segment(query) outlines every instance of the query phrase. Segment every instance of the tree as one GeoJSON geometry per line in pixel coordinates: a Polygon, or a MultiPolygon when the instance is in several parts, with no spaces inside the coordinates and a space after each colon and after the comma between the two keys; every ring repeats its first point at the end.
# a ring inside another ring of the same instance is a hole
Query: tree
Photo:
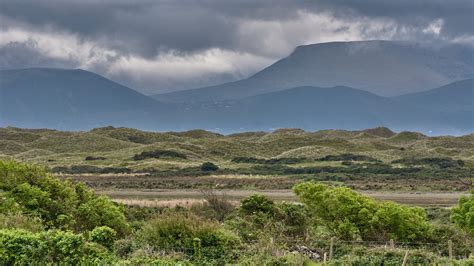
{"type": "Polygon", "coordinates": [[[403,241],[409,241],[426,239],[429,235],[431,227],[427,220],[424,210],[420,208],[408,207],[391,202],[380,202],[356,192],[346,187],[332,187],[318,183],[308,182],[299,184],[294,187],[295,193],[299,196],[300,200],[308,207],[309,211],[316,219],[320,223],[326,227],[337,236],[344,239],[387,240],[391,238],[403,241]]]}

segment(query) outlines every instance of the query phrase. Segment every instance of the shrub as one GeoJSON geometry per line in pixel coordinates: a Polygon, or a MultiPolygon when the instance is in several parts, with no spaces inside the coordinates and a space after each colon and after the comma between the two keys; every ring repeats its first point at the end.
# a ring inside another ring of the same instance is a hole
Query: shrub
{"type": "Polygon", "coordinates": [[[29,216],[21,213],[5,213],[7,214],[0,213],[0,229],[14,229],[12,228],[24,229],[31,232],[38,232],[44,229],[41,218],[29,216]]]}
{"type": "Polygon", "coordinates": [[[203,257],[210,260],[219,259],[232,259],[233,250],[238,247],[240,241],[238,237],[231,232],[224,229],[216,223],[204,220],[192,214],[186,215],[182,213],[172,213],[158,217],[147,222],[138,233],[139,242],[143,246],[149,246],[158,251],[184,250],[190,257],[194,251],[194,243],[193,239],[198,238],[201,240],[202,254],[203,257]]]}
{"type": "Polygon", "coordinates": [[[265,159],[261,159],[253,157],[236,157],[231,160],[231,161],[235,163],[239,163],[260,164],[267,164],[271,165],[278,164],[294,164],[304,162],[309,160],[306,158],[292,158],[294,157],[286,158],[279,158],[265,159]]]}
{"type": "Polygon", "coordinates": [[[381,162],[381,161],[368,156],[363,155],[359,155],[348,153],[344,153],[346,154],[334,155],[328,155],[324,157],[319,159],[319,161],[360,161],[377,162],[381,162]]]}
{"type": "Polygon", "coordinates": [[[206,162],[202,164],[200,168],[201,170],[207,172],[216,171],[220,168],[218,166],[210,162],[206,162]]]}
{"type": "Polygon", "coordinates": [[[93,242],[97,243],[109,249],[113,249],[112,248],[116,239],[117,234],[116,231],[109,227],[105,226],[101,226],[93,229],[89,234],[89,240],[93,242]]]}
{"type": "Polygon", "coordinates": [[[259,194],[255,194],[249,197],[248,197],[241,201],[240,210],[247,214],[250,214],[261,213],[266,214],[273,215],[275,211],[275,206],[274,202],[263,195],[259,194]]]}
{"type": "Polygon", "coordinates": [[[97,226],[107,225],[121,234],[126,232],[127,226],[123,208],[114,203],[104,196],[96,196],[93,191],[82,184],[75,185],[68,181],[62,181],[46,172],[44,168],[12,162],[6,162],[0,161],[0,189],[6,192],[0,200],[0,210],[9,210],[16,209],[16,212],[31,216],[40,218],[45,227],[49,229],[57,228],[68,229],[72,229],[78,231],[87,230],[91,230],[97,226]]]}
{"type": "Polygon", "coordinates": [[[98,157],[92,156],[86,156],[85,159],[85,161],[89,161],[100,160],[106,160],[106,158],[101,156],[96,156],[98,157]]]}
{"type": "Polygon", "coordinates": [[[64,264],[68,265],[89,264],[92,262],[110,263],[112,258],[105,250],[98,248],[93,248],[93,244],[87,243],[82,235],[63,231],[45,231],[38,233],[34,233],[19,229],[5,230],[0,230],[0,265],[7,265],[52,264],[64,264]]]}
{"type": "Polygon", "coordinates": [[[437,167],[442,169],[447,168],[452,168],[463,167],[465,163],[461,160],[456,160],[449,158],[442,157],[440,158],[433,157],[430,157],[426,158],[405,158],[392,161],[392,164],[397,163],[408,165],[428,165],[432,167],[437,167]]]}
{"type": "Polygon", "coordinates": [[[474,236],[474,189],[469,196],[463,196],[459,201],[458,206],[453,208],[451,217],[455,224],[461,228],[465,230],[473,236],[474,236]]]}
{"type": "Polygon", "coordinates": [[[84,203],[79,206],[77,211],[78,215],[78,222],[77,224],[80,230],[91,230],[98,226],[107,226],[112,228],[121,235],[124,235],[128,229],[128,225],[125,219],[124,210],[123,206],[118,205],[114,203],[104,196],[99,196],[91,199],[84,203]]]}
{"type": "Polygon", "coordinates": [[[187,159],[187,157],[185,154],[174,151],[166,150],[156,150],[152,151],[146,151],[142,152],[139,154],[134,155],[133,159],[136,160],[143,160],[149,158],[161,158],[165,157],[170,158],[176,158],[187,159]]]}
{"type": "Polygon", "coordinates": [[[320,183],[307,182],[298,184],[293,189],[303,203],[308,207],[310,212],[325,226],[337,236],[344,239],[385,240],[392,238],[397,240],[406,241],[422,240],[428,238],[431,227],[426,218],[426,215],[423,209],[403,206],[392,202],[380,202],[344,187],[338,187],[334,188],[320,183]]]}
{"type": "Polygon", "coordinates": [[[216,194],[212,191],[206,191],[202,191],[204,197],[206,201],[206,207],[210,209],[212,211],[212,215],[211,218],[214,218],[219,221],[223,221],[229,214],[233,212],[235,208],[234,207],[230,201],[228,201],[225,195],[220,196],[216,194]]]}

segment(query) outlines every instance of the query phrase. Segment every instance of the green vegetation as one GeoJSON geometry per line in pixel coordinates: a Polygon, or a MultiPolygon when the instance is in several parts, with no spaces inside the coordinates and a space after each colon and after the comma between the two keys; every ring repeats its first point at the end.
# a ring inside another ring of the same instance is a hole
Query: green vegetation
{"type": "Polygon", "coordinates": [[[225,197],[219,197],[207,191],[205,203],[197,203],[188,208],[180,207],[150,207],[124,206],[110,201],[107,197],[95,195],[93,191],[83,184],[60,180],[41,167],[21,163],[0,161],[0,265],[29,264],[117,264],[121,265],[166,264],[221,264],[231,263],[257,265],[274,264],[307,265],[322,262],[323,253],[328,251],[328,242],[335,246],[329,264],[366,263],[397,265],[403,260],[405,250],[410,249],[409,264],[439,264],[454,263],[466,266],[473,262],[469,255],[473,248],[473,238],[464,229],[472,230],[472,224],[462,222],[465,218],[472,219],[472,199],[462,199],[459,207],[453,210],[453,225],[449,221],[449,210],[425,210],[401,205],[390,202],[380,202],[343,187],[334,187],[312,182],[300,183],[294,188],[303,203],[276,202],[262,195],[253,195],[241,201],[237,207],[229,203],[225,197]],[[447,258],[446,240],[452,240],[457,260],[447,258]],[[394,240],[398,247],[386,247],[390,239],[394,240]],[[416,248],[403,245],[416,244],[416,248]]]}
{"type": "Polygon", "coordinates": [[[173,151],[165,150],[155,150],[153,151],[145,151],[141,153],[134,156],[133,159],[137,161],[146,159],[151,158],[157,158],[155,159],[162,158],[177,158],[186,159],[187,157],[185,154],[173,151]]]}
{"type": "Polygon", "coordinates": [[[123,235],[129,230],[123,214],[123,207],[117,205],[104,196],[96,196],[93,191],[82,184],[74,184],[67,181],[63,182],[49,174],[42,168],[25,164],[20,164],[13,162],[6,162],[0,161],[0,191],[2,191],[0,202],[0,209],[3,213],[23,215],[37,218],[44,227],[48,229],[59,229],[72,230],[78,232],[86,230],[91,230],[97,226],[109,226],[118,232],[123,235]]]}
{"type": "Polygon", "coordinates": [[[466,197],[462,197],[459,202],[459,205],[453,209],[452,220],[461,228],[465,230],[474,236],[474,191],[472,191],[470,196],[466,197]]]}
{"type": "Polygon", "coordinates": [[[35,130],[12,128],[0,128],[0,264],[65,264],[174,265],[239,263],[245,265],[310,265],[322,262],[323,253],[329,254],[330,242],[335,246],[329,263],[336,265],[353,264],[400,265],[409,249],[408,264],[441,264],[470,265],[474,262],[468,258],[473,249],[474,225],[474,194],[463,197],[453,209],[413,207],[375,199],[359,194],[356,190],[404,192],[411,191],[423,192],[430,191],[470,193],[474,171],[474,135],[455,137],[430,137],[414,132],[395,133],[385,128],[356,131],[329,130],[310,132],[294,129],[283,129],[272,132],[249,132],[225,136],[201,130],[159,133],[124,128],[104,127],[85,132],[65,132],[45,129],[35,130]],[[123,205],[96,194],[93,189],[112,191],[128,190],[132,191],[171,189],[189,189],[202,190],[204,200],[174,205],[141,206],[123,205]],[[274,190],[293,188],[300,202],[279,202],[256,193],[239,201],[214,191],[218,189],[241,190],[257,189],[274,190]],[[448,240],[453,242],[454,261],[449,259],[448,240]],[[395,247],[390,247],[390,239],[394,242],[395,247]]]}
{"type": "Polygon", "coordinates": [[[407,207],[391,202],[379,202],[366,196],[362,195],[344,187],[333,188],[323,184],[313,183],[302,183],[295,186],[295,192],[303,203],[307,205],[311,213],[316,214],[316,218],[330,230],[333,234],[342,239],[349,240],[379,240],[386,241],[390,239],[394,239],[400,241],[422,241],[428,239],[431,228],[427,220],[425,211],[421,208],[407,207]]]}
{"type": "Polygon", "coordinates": [[[146,188],[153,189],[176,188],[229,188],[289,189],[298,182],[311,180],[330,182],[343,182],[346,186],[360,190],[447,191],[468,191],[470,187],[459,181],[474,175],[474,139],[472,135],[457,137],[430,137],[414,132],[394,133],[385,127],[359,131],[327,130],[312,132],[294,129],[282,129],[272,132],[251,132],[235,134],[226,136],[202,130],[183,132],[149,132],[126,128],[107,127],[94,129],[88,132],[67,132],[52,130],[21,129],[9,127],[0,129],[0,158],[40,164],[49,167],[53,172],[63,174],[75,181],[84,181],[94,188],[107,190],[119,188],[146,188]],[[207,162],[217,165],[219,169],[211,171],[202,170],[201,166],[207,162]],[[105,182],[100,174],[117,174],[115,182],[105,182]],[[227,180],[223,177],[228,175],[245,177],[247,181],[238,183],[237,179],[227,180]],[[200,177],[213,176],[214,180],[200,178],[190,183],[184,177],[200,177]],[[82,174],[95,174],[97,178],[89,179],[82,174]],[[162,178],[178,178],[171,182],[164,182],[162,178]],[[273,180],[261,181],[263,176],[271,176],[273,180]],[[147,173],[147,178],[140,177],[147,173]]]}
{"type": "Polygon", "coordinates": [[[209,172],[216,171],[220,168],[218,166],[210,162],[207,162],[203,163],[200,167],[201,170],[205,172],[209,172]]]}

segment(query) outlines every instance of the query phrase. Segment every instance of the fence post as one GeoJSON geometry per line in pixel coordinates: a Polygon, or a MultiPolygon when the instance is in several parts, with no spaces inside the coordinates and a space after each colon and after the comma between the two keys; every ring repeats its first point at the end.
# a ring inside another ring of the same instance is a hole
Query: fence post
{"type": "Polygon", "coordinates": [[[406,250],[406,251],[403,261],[402,266],[406,266],[408,258],[408,254],[409,250],[406,250]]]}
{"type": "Polygon", "coordinates": [[[331,260],[333,256],[334,246],[335,237],[331,237],[330,244],[329,256],[329,260],[331,260]]]}
{"type": "Polygon", "coordinates": [[[394,240],[392,239],[390,239],[390,248],[393,249],[395,248],[394,240]]]}
{"type": "Polygon", "coordinates": [[[200,261],[202,256],[201,241],[199,238],[194,238],[193,241],[194,252],[194,256],[196,260],[200,261]]]}
{"type": "Polygon", "coordinates": [[[323,255],[323,263],[326,264],[327,260],[327,255],[326,251],[323,255]]]}
{"type": "Polygon", "coordinates": [[[448,245],[449,259],[452,260],[453,258],[453,245],[452,240],[448,240],[448,245]]]}

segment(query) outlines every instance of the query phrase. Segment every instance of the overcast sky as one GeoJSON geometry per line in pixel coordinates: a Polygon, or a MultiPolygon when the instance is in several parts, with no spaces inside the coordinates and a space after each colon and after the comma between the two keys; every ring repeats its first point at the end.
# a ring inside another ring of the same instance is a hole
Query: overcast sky
{"type": "Polygon", "coordinates": [[[376,39],[474,43],[474,0],[349,0],[307,1],[287,0],[258,1],[252,0],[233,1],[213,0],[206,1],[148,0],[123,1],[119,0],[44,1],[0,0],[0,68],[50,67],[81,68],[95,72],[148,94],[211,85],[246,77],[287,55],[298,45],[323,42],[376,39]]]}

